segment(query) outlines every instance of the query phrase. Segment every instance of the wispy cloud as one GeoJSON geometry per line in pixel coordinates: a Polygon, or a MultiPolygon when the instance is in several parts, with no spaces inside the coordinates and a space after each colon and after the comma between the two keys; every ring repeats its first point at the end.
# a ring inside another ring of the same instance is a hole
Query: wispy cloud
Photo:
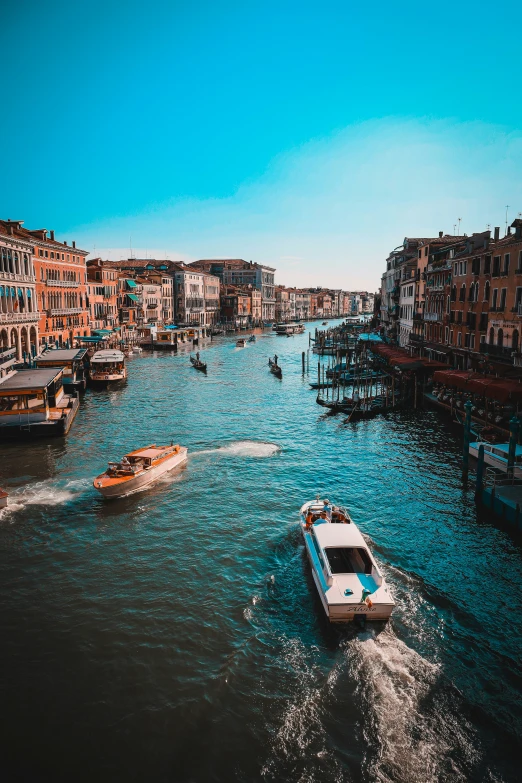
{"type": "Polygon", "coordinates": [[[117,218],[98,225],[75,228],[85,247],[97,246],[114,258],[128,256],[129,250],[121,246],[131,236],[135,254],[190,260],[203,257],[240,257],[269,263],[278,268],[278,279],[289,284],[324,284],[357,288],[377,289],[387,252],[407,235],[430,236],[441,230],[450,233],[461,217],[461,232],[483,231],[487,224],[504,226],[505,205],[509,204],[512,218],[522,209],[522,135],[483,123],[456,123],[448,120],[390,119],[362,123],[279,156],[259,181],[243,184],[232,197],[220,200],[186,200],[154,205],[132,217],[117,218]]]}

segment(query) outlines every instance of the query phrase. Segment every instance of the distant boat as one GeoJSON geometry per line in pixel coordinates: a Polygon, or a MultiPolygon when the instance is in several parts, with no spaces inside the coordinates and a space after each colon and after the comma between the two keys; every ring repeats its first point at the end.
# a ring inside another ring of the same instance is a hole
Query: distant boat
{"type": "Polygon", "coordinates": [[[190,359],[190,361],[193,367],[196,369],[205,373],[207,372],[207,364],[202,362],[198,357],[193,357],[191,354],[190,359]]]}
{"type": "Polygon", "coordinates": [[[241,338],[236,341],[236,347],[242,348],[246,347],[246,340],[245,338],[241,338]]]}
{"type": "Polygon", "coordinates": [[[256,342],[256,338],[255,334],[253,334],[248,338],[248,342],[254,343],[256,342]]]}
{"type": "Polygon", "coordinates": [[[120,350],[109,349],[97,351],[90,360],[89,378],[90,382],[96,385],[106,386],[110,384],[125,380],[127,376],[127,371],[125,365],[125,356],[120,350]]]}
{"type": "Polygon", "coordinates": [[[179,445],[163,446],[158,446],[154,444],[129,453],[122,458],[121,462],[110,462],[106,471],[94,479],[93,486],[106,498],[118,498],[145,487],[169,471],[186,461],[188,449],[179,445]]]}
{"type": "Polygon", "coordinates": [[[282,371],[281,367],[276,363],[278,362],[269,358],[268,362],[270,369],[271,373],[273,374],[280,379],[282,379],[282,371]]]}

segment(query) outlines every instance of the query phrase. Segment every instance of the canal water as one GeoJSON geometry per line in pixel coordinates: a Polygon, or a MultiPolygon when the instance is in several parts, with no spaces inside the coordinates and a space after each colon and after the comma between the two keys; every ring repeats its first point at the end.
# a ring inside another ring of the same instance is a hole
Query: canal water
{"type": "Polygon", "coordinates": [[[148,354],[129,358],[129,383],[119,390],[88,391],[68,439],[1,447],[0,485],[9,490],[11,505],[0,517],[0,672],[2,715],[0,774],[4,780],[61,781],[300,781],[399,781],[404,783],[519,780],[518,743],[522,728],[522,565],[520,541],[487,514],[477,515],[471,490],[463,490],[459,475],[460,434],[436,411],[401,412],[348,425],[344,416],[325,416],[307,382],[315,379],[316,358],[310,355],[310,379],[301,373],[301,351],[308,347],[308,334],[287,339],[267,332],[243,350],[231,338],[219,338],[203,350],[209,376],[193,371],[186,355],[148,354]],[[369,542],[394,591],[398,606],[390,623],[366,629],[329,627],[316,594],[298,530],[298,508],[318,492],[348,507],[369,542]],[[149,490],[115,502],[104,502],[92,488],[92,479],[111,460],[136,447],[173,440],[190,447],[188,465],[149,490]],[[283,369],[282,382],[268,373],[267,358],[277,352],[283,369]]]}

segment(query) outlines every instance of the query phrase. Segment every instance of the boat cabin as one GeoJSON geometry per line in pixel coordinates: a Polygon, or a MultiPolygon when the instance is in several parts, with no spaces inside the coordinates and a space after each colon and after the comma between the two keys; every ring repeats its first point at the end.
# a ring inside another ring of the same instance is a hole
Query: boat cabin
{"type": "Polygon", "coordinates": [[[89,378],[93,381],[99,381],[104,382],[121,380],[126,378],[125,357],[122,351],[113,349],[99,350],[91,357],[89,378]]]}
{"type": "Polygon", "coordinates": [[[68,431],[77,412],[79,403],[77,395],[72,396],[65,393],[63,383],[63,370],[59,368],[43,368],[18,371],[0,384],[0,437],[13,437],[17,433],[35,435],[40,434],[64,434],[68,431]]]}
{"type": "Polygon", "coordinates": [[[176,445],[164,447],[157,447],[154,443],[150,446],[131,452],[123,457],[121,462],[109,462],[107,473],[111,476],[117,476],[132,475],[144,470],[148,470],[160,461],[167,457],[180,452],[180,447],[176,445]]]}
{"type": "Polygon", "coordinates": [[[66,390],[72,388],[80,390],[84,390],[86,386],[86,368],[87,348],[79,349],[53,349],[47,350],[36,359],[36,364],[38,368],[62,368],[63,372],[62,378],[64,386],[66,390]]]}

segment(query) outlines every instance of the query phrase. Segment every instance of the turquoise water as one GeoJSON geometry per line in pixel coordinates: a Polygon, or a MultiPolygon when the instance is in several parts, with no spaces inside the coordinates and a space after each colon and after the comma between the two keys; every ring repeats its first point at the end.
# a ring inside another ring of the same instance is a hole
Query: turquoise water
{"type": "Polygon", "coordinates": [[[202,350],[209,375],[194,371],[186,355],[148,354],[129,358],[129,383],[119,390],[88,391],[68,439],[2,448],[0,484],[10,492],[11,507],[0,518],[2,762],[7,778],[34,781],[405,781],[513,781],[518,779],[517,739],[522,730],[521,543],[486,514],[477,514],[471,491],[463,490],[459,475],[460,436],[437,411],[404,412],[347,425],[345,416],[325,416],[307,382],[316,377],[316,358],[310,353],[310,378],[301,376],[301,351],[307,348],[308,334],[289,339],[266,333],[245,349],[236,349],[234,338],[221,338],[202,350]],[[398,607],[390,624],[363,630],[329,627],[316,594],[298,529],[298,507],[319,492],[347,505],[392,584],[398,607]],[[190,448],[188,465],[149,490],[115,502],[105,503],[92,488],[92,478],[111,460],[140,445],[173,439],[190,448]],[[267,360],[277,351],[284,380],[269,374],[267,360]]]}

